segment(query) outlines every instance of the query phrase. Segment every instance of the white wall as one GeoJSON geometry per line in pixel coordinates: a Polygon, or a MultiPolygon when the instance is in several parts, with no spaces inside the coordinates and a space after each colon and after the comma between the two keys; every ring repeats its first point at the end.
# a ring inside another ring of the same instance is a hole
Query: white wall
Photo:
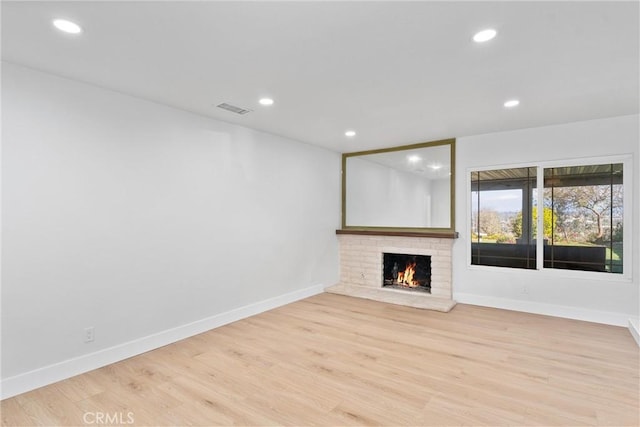
{"type": "MultiPolygon", "coordinates": [[[[597,278],[578,278],[565,271],[531,271],[505,268],[469,266],[468,254],[469,248],[468,175],[469,169],[532,162],[629,154],[633,155],[633,171],[625,170],[625,175],[638,173],[639,139],[639,118],[635,115],[475,136],[458,138],[456,149],[456,225],[461,237],[455,242],[453,255],[454,285],[454,299],[459,301],[589,320],[626,326],[629,317],[638,317],[639,307],[639,249],[640,233],[638,188],[633,188],[633,202],[626,204],[625,213],[633,216],[633,257],[625,252],[625,268],[632,268],[632,281],[626,281],[604,274],[597,278]]],[[[638,183],[635,177],[629,182],[638,183]]]]}
{"type": "Polygon", "coordinates": [[[254,303],[322,284],[329,285],[338,282],[338,250],[335,232],[340,223],[340,155],[329,151],[10,64],[3,64],[2,87],[3,138],[2,375],[4,379],[174,328],[254,303]],[[95,343],[83,344],[83,328],[95,326],[95,343]]]}

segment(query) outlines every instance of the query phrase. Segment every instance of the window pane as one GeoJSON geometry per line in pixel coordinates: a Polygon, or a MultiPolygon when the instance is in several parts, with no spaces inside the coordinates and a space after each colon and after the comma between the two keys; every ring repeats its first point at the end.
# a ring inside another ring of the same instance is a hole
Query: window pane
{"type": "Polygon", "coordinates": [[[544,267],[552,268],[619,273],[623,272],[622,244],[623,240],[623,171],[622,164],[607,164],[552,168],[544,169],[544,198],[545,222],[548,210],[551,219],[545,229],[544,267]]]}
{"type": "Polygon", "coordinates": [[[471,177],[471,208],[472,264],[481,265],[536,269],[535,253],[536,249],[535,236],[536,230],[534,216],[537,196],[536,189],[536,167],[472,172],[471,177]]]}

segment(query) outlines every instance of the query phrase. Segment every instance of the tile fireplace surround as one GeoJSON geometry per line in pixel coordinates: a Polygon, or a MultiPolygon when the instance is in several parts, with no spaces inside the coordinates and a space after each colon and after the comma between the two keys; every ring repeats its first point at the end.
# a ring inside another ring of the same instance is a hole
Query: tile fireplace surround
{"type": "Polygon", "coordinates": [[[339,231],[338,236],[340,247],[340,283],[326,288],[327,292],[375,300],[389,303],[448,312],[455,306],[456,302],[452,299],[451,260],[453,237],[443,237],[370,234],[354,234],[339,231]],[[383,253],[394,253],[431,256],[431,294],[398,289],[382,288],[383,264],[383,253]]]}

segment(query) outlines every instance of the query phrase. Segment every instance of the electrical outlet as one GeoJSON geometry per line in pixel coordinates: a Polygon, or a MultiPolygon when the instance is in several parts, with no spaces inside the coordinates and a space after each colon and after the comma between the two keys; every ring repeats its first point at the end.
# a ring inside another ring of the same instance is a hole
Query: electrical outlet
{"type": "Polygon", "coordinates": [[[86,343],[93,342],[95,337],[94,334],[94,327],[89,327],[84,329],[84,342],[86,343]]]}

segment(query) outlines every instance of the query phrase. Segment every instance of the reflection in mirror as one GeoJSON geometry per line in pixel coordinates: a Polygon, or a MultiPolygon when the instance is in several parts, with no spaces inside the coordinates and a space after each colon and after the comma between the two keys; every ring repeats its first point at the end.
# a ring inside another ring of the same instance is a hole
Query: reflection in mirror
{"type": "Polygon", "coordinates": [[[452,196],[454,139],[391,149],[357,153],[349,153],[344,155],[343,228],[398,228],[452,230],[452,196]]]}

